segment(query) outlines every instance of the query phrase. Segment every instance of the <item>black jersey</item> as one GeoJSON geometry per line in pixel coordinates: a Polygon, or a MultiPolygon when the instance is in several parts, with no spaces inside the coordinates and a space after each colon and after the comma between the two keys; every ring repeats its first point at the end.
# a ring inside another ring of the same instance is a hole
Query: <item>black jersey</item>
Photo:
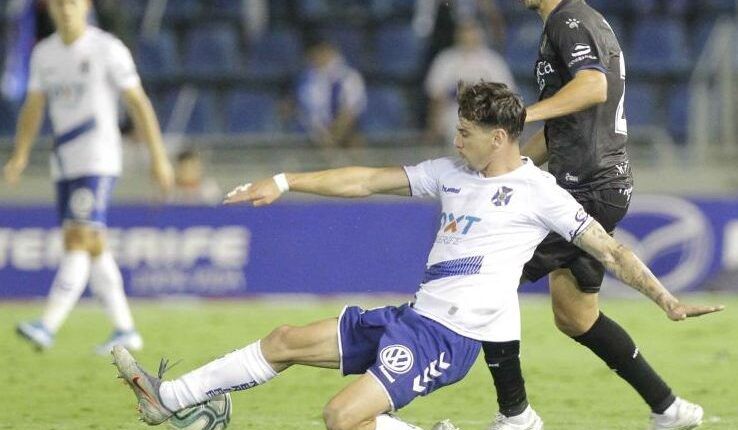
{"type": "Polygon", "coordinates": [[[599,70],[606,75],[608,87],[606,102],[576,113],[546,121],[545,134],[549,157],[549,170],[556,178],[559,185],[573,191],[632,187],[632,177],[625,145],[627,138],[627,126],[623,108],[625,80],[624,58],[618,41],[610,26],[602,15],[581,0],[563,0],[548,17],[541,39],[538,59],[535,70],[541,100],[551,97],[572,79],[578,71],[585,69],[599,70]]]}

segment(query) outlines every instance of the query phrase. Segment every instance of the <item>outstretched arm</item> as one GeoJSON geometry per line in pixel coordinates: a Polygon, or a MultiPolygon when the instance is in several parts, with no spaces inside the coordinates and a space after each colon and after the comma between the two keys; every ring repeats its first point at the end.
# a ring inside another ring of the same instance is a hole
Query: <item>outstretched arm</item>
{"type": "Polygon", "coordinates": [[[723,310],[724,306],[704,306],[683,304],[666,289],[644,263],[629,249],[618,242],[608,234],[598,222],[593,221],[584,231],[574,238],[574,244],[586,251],[597,259],[619,279],[651,299],[664,310],[669,318],[675,321],[723,310]]]}
{"type": "Polygon", "coordinates": [[[390,194],[410,196],[410,187],[408,178],[403,168],[399,167],[376,168],[362,167],[346,167],[315,172],[279,174],[274,177],[260,180],[252,184],[246,184],[238,187],[226,195],[224,203],[229,204],[245,202],[251,203],[255,206],[267,205],[278,199],[282,193],[288,190],[326,196],[351,198],[366,197],[375,194],[390,194]]]}

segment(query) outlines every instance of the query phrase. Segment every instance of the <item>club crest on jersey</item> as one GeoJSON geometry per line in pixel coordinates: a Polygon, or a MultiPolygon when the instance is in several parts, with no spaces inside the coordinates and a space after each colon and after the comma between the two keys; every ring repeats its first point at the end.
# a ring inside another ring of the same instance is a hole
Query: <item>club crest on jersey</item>
{"type": "Polygon", "coordinates": [[[494,205],[499,207],[508,205],[513,195],[514,191],[513,189],[505,186],[501,186],[496,192],[491,201],[494,205]]]}

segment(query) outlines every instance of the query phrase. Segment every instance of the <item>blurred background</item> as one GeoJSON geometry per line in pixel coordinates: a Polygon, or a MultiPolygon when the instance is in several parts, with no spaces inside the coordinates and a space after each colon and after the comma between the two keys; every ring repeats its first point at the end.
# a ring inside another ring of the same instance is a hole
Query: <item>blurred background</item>
{"type": "MultiPolygon", "coordinates": [[[[111,238],[132,294],[186,293],[220,295],[271,292],[350,292],[381,291],[412,293],[420,278],[436,225],[436,207],[431,203],[405,202],[393,198],[351,203],[312,199],[290,194],[284,204],[264,209],[211,207],[233,186],[281,171],[311,170],[354,164],[374,166],[408,164],[452,153],[456,81],[483,78],[512,84],[530,105],[538,99],[533,70],[542,24],[539,17],[514,0],[363,0],[94,0],[96,24],[118,36],[129,46],[163,129],[170,157],[177,162],[178,191],[163,202],[149,180],[146,152],[124,115],[120,119],[125,135],[125,170],[114,197],[111,238]]],[[[619,233],[674,290],[735,290],[738,281],[738,167],[737,116],[738,37],[735,0],[587,0],[608,19],[625,53],[627,71],[625,105],[629,134],[629,148],[636,181],[633,206],[619,233]]],[[[60,252],[48,171],[49,123],[33,152],[32,163],[20,187],[0,186],[0,296],[44,295],[60,252]]],[[[10,154],[18,109],[23,100],[30,48],[51,29],[43,0],[0,0],[0,69],[3,73],[0,106],[0,162],[10,154]]],[[[525,131],[529,135],[542,125],[534,124],[525,131]]]]}

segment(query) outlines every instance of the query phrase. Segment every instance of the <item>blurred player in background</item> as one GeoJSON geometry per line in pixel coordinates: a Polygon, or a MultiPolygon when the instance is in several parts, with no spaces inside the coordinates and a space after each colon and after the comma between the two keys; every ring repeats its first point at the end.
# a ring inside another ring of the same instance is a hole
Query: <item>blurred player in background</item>
{"type": "MultiPolygon", "coordinates": [[[[379,193],[440,199],[443,221],[428,259],[424,278],[412,304],[364,310],[355,306],[346,307],[338,318],[325,319],[302,327],[281,326],[263,338],[170,382],[159,380],[166,369],[164,362],[157,378],[146,373],[123,347],[113,348],[115,364],[137,396],[142,420],[150,424],[161,424],[175,412],[225,392],[249,389],[267,382],[294,364],[336,369],[345,374],[361,375],[330,400],[322,413],[328,430],[409,430],[417,428],[385,414],[408,405],[414,399],[461,380],[475,362],[483,341],[520,340],[520,317],[517,290],[523,266],[549,232],[554,230],[602,261],[619,278],[657,303],[674,320],[717,311],[720,307],[688,306],[674,298],[635,255],[612,238],[567,192],[557,186],[553,177],[537,168],[529,158],[521,157],[518,140],[524,124],[525,110],[522,100],[503,84],[482,82],[459,91],[459,124],[455,144],[461,156],[426,161],[415,166],[379,168],[352,167],[308,173],[282,174],[237,188],[227,195],[226,203],[249,202],[257,206],[270,205],[288,190],[335,197],[364,197],[379,193]]],[[[435,429],[452,429],[451,424],[442,422],[435,429]]]]}
{"type": "Polygon", "coordinates": [[[5,180],[10,184],[16,184],[27,165],[30,150],[41,125],[47,100],[54,133],[54,145],[51,160],[52,175],[56,182],[58,210],[63,226],[65,252],[50,290],[46,309],[38,321],[20,323],[17,328],[19,334],[42,350],[53,346],[55,335],[89,282],[92,290],[102,301],[115,329],[109,340],[97,348],[100,353],[108,351],[117,343],[135,349],[141,349],[143,342],[135,327],[124,292],[120,271],[105,243],[106,215],[110,197],[117,177],[121,172],[121,138],[118,126],[118,97],[121,93],[134,121],[148,144],[152,159],[152,172],[159,185],[165,190],[171,189],[173,174],[163,146],[158,123],[150,103],[144,92],[128,49],[115,37],[87,24],[86,18],[90,8],[90,0],[50,0],[49,5],[57,32],[34,47],[27,95],[17,125],[14,153],[4,167],[5,180]]]}
{"type": "Polygon", "coordinates": [[[221,190],[214,178],[205,175],[202,159],[199,153],[194,150],[184,150],[177,155],[175,169],[175,186],[170,196],[169,202],[180,205],[217,205],[222,201],[223,195],[221,190]]]}
{"type": "Polygon", "coordinates": [[[312,141],[324,147],[351,146],[358,144],[356,125],[359,117],[366,107],[366,92],[363,78],[357,70],[348,65],[338,49],[328,41],[320,40],[307,49],[308,67],[299,75],[296,92],[300,121],[309,133],[312,141]]]}
{"type": "MultiPolygon", "coordinates": [[[[535,69],[541,100],[528,108],[527,122],[545,120],[545,128],[534,136],[522,151],[538,165],[548,162],[549,170],[556,178],[558,184],[565,189],[611,234],[629,207],[633,181],[626,148],[627,128],[624,110],[625,64],[623,54],[615,34],[604,18],[582,0],[520,0],[527,8],[538,12],[545,25],[535,69]]],[[[692,429],[702,421],[703,408],[673,396],[670,388],[650,366],[626,331],[599,310],[598,295],[604,274],[604,266],[592,256],[569,243],[565,237],[552,233],[538,247],[533,257],[524,268],[522,282],[535,281],[548,274],[556,326],[564,333],[591,350],[638,392],[651,409],[651,429],[692,429]]],[[[497,430],[534,430],[535,417],[526,413],[528,406],[519,360],[519,342],[484,343],[485,357],[497,388],[499,412],[491,428],[497,430]]]]}

